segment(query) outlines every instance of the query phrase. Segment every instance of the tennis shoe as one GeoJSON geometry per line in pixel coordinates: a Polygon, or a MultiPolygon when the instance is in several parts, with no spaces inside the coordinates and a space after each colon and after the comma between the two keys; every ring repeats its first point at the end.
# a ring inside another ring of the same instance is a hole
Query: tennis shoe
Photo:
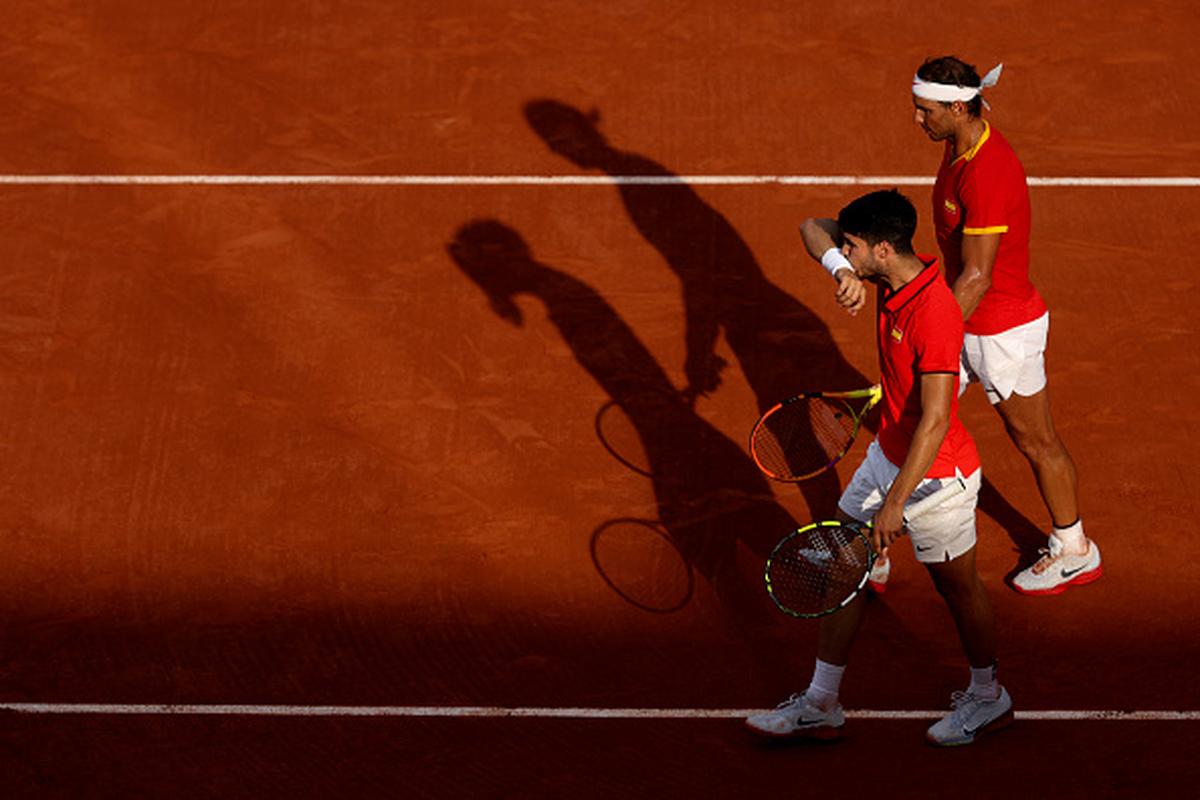
{"type": "Polygon", "coordinates": [[[991,700],[982,698],[969,691],[953,693],[951,701],[952,711],[928,729],[925,737],[929,743],[940,746],[956,746],[970,744],[981,734],[997,730],[1011,723],[1013,718],[1011,697],[1002,686],[998,698],[991,700]]]}
{"type": "Polygon", "coordinates": [[[756,734],[771,738],[800,738],[830,741],[840,738],[844,721],[844,712],[840,704],[830,711],[823,711],[808,700],[804,694],[793,694],[789,699],[780,704],[773,710],[749,716],[745,721],[746,727],[756,734]]]}
{"type": "Polygon", "coordinates": [[[890,558],[883,557],[876,560],[872,566],[868,581],[868,588],[876,594],[884,594],[887,589],[887,584],[890,574],[890,558]]]}
{"type": "Polygon", "coordinates": [[[1054,595],[1062,593],[1072,586],[1090,583],[1100,578],[1103,573],[1099,548],[1093,541],[1088,540],[1088,550],[1082,555],[1067,554],[1062,543],[1056,536],[1050,535],[1048,548],[1041,550],[1041,557],[1036,563],[1017,574],[1013,580],[1014,587],[1018,592],[1028,595],[1054,595]]]}

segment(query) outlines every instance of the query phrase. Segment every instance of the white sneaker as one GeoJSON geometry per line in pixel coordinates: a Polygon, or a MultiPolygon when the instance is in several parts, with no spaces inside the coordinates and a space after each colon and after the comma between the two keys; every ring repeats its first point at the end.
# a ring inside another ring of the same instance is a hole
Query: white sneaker
{"type": "Polygon", "coordinates": [[[1041,550],[1042,556],[1036,563],[1019,573],[1013,580],[1014,587],[1018,592],[1028,595],[1053,595],[1061,593],[1071,586],[1090,583],[1101,577],[1103,573],[1099,548],[1093,541],[1088,540],[1088,551],[1082,555],[1065,554],[1063,544],[1056,536],[1050,535],[1048,548],[1041,550]]]}
{"type": "Polygon", "coordinates": [[[745,719],[745,726],[756,734],[774,738],[808,738],[824,740],[833,740],[839,738],[844,724],[844,712],[840,704],[828,712],[819,709],[809,701],[804,694],[793,694],[790,698],[777,706],[774,710],[752,715],[745,719]]]}
{"type": "Polygon", "coordinates": [[[1011,697],[1002,686],[998,700],[984,700],[969,692],[954,692],[952,696],[952,712],[926,730],[926,738],[929,743],[940,746],[953,746],[971,744],[977,735],[1000,729],[1013,721],[1011,697]]]}
{"type": "Polygon", "coordinates": [[[868,580],[868,588],[876,594],[882,594],[886,592],[887,588],[887,582],[890,575],[890,558],[885,557],[881,557],[874,562],[868,580]]]}

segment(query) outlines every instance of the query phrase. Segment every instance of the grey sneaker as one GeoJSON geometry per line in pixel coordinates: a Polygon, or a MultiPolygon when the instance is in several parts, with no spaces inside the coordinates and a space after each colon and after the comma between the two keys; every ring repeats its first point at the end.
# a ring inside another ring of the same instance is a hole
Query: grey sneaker
{"type": "Polygon", "coordinates": [[[969,692],[954,692],[952,696],[952,712],[927,729],[926,738],[929,743],[940,746],[953,746],[971,744],[977,735],[999,729],[1011,723],[1013,719],[1011,698],[1006,690],[1001,686],[1000,696],[994,700],[985,700],[969,692]]]}
{"type": "Polygon", "coordinates": [[[746,727],[756,734],[773,738],[807,738],[823,740],[833,740],[840,737],[844,723],[844,709],[839,705],[829,712],[819,709],[809,701],[804,694],[793,694],[789,699],[780,704],[773,710],[749,716],[745,721],[746,727]]]}
{"type": "Polygon", "coordinates": [[[1071,586],[1089,583],[1101,577],[1103,572],[1099,548],[1093,541],[1088,540],[1088,551],[1082,555],[1073,555],[1066,553],[1060,540],[1051,534],[1048,548],[1041,551],[1042,555],[1038,561],[1018,574],[1012,581],[1018,592],[1028,595],[1055,595],[1063,592],[1071,586]]]}

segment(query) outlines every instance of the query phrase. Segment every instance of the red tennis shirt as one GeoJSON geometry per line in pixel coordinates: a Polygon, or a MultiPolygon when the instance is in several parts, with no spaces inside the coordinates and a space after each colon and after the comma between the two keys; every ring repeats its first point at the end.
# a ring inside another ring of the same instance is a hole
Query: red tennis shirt
{"type": "Polygon", "coordinates": [[[877,336],[883,393],[880,428],[877,437],[884,454],[894,465],[903,465],[922,414],[920,378],[925,373],[948,373],[954,375],[955,387],[951,402],[950,427],[925,478],[953,477],[957,469],[968,476],[981,465],[974,443],[958,416],[957,384],[964,329],[960,309],[948,285],[941,277],[935,257],[919,256],[926,268],[915,278],[896,292],[882,286],[877,307],[877,336]]]}
{"type": "Polygon", "coordinates": [[[1027,183],[1023,167],[1007,141],[986,122],[980,141],[969,151],[956,158],[953,142],[948,141],[933,191],[933,207],[936,235],[945,263],[946,279],[952,286],[963,270],[962,243],[964,235],[998,233],[1002,234],[992,274],[991,286],[965,324],[966,333],[981,335],[995,334],[1037,319],[1046,312],[1046,305],[1029,278],[1029,242],[1031,214],[1027,183]]]}

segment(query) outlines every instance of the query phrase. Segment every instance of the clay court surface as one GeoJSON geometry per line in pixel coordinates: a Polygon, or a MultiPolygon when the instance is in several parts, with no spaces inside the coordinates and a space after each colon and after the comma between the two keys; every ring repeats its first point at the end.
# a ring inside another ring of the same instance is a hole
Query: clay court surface
{"type": "Polygon", "coordinates": [[[1192,68],[1199,23],[1192,3],[812,3],[808,2],[210,3],[10,2],[0,56],[0,221],[0,706],[0,784],[6,797],[741,797],[774,793],[888,797],[1187,796],[1200,771],[1200,576],[1191,553],[1200,487],[1195,243],[1200,189],[1194,185],[1034,185],[1033,278],[1053,310],[1049,366],[1056,425],[1079,466],[1085,522],[1104,553],[1105,578],[1056,598],[1023,598],[1005,580],[1032,559],[1048,520],[1029,471],[976,386],[962,404],[991,485],[981,500],[979,564],[999,616],[1002,678],[1025,719],[970,748],[941,752],[923,744],[923,728],[967,677],[949,618],[910,550],[900,547],[890,591],[873,605],[843,686],[849,740],[832,747],[762,747],[742,730],[738,711],[772,706],[808,681],[816,627],[775,612],[760,587],[763,556],[793,526],[830,513],[870,434],[833,475],[797,488],[765,481],[747,455],[746,435],[761,409],[802,388],[853,388],[876,380],[871,314],[849,319],[834,306],[831,281],[801,253],[796,227],[805,216],[830,214],[871,186],[753,180],[775,176],[894,176],[923,214],[917,245],[934,253],[928,186],[901,181],[934,174],[941,152],[912,123],[907,81],[922,58],[953,51],[981,67],[1006,63],[990,114],[1037,178],[1155,178],[1200,176],[1200,81],[1192,68]],[[724,365],[719,388],[690,405],[679,399],[690,375],[724,365]],[[96,182],[95,176],[198,176],[171,184],[96,182]],[[329,176],[303,185],[253,184],[255,176],[329,176]],[[447,179],[363,185],[346,176],[447,179]],[[15,176],[79,176],[29,184],[15,176]],[[688,176],[742,176],[723,184],[688,176]]]}

